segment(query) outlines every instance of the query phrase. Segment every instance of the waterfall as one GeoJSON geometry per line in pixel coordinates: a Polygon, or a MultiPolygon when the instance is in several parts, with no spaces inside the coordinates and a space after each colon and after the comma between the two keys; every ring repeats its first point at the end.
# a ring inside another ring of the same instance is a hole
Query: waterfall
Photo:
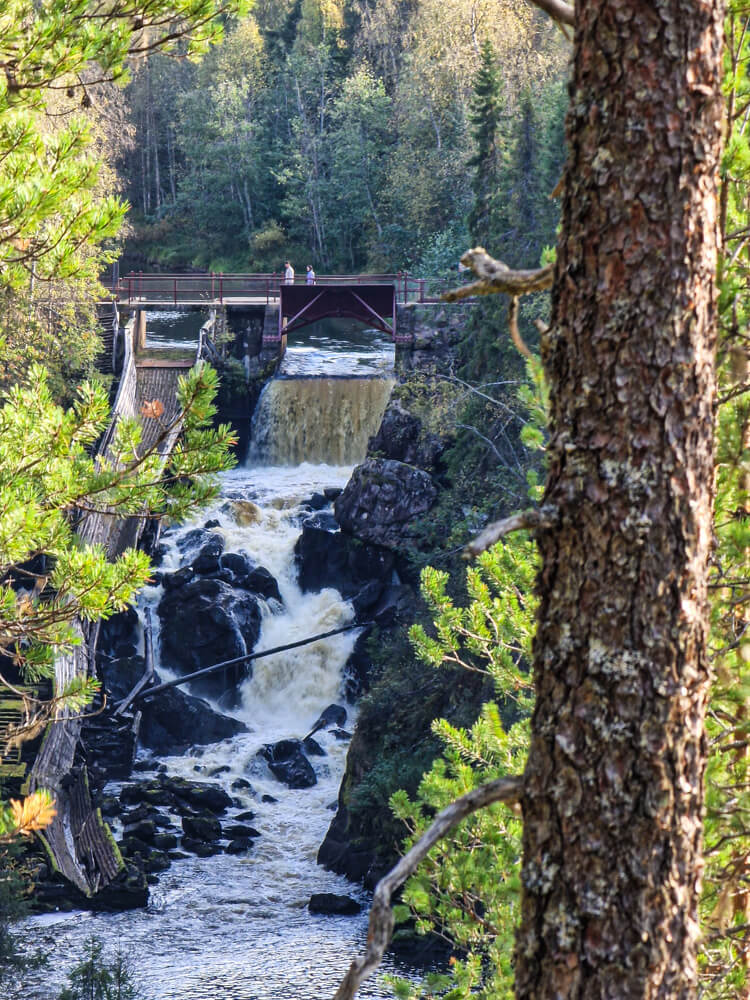
{"type": "Polygon", "coordinates": [[[264,389],[253,417],[249,465],[295,465],[302,462],[323,463],[340,466],[354,464],[364,458],[369,437],[377,432],[395,380],[391,377],[349,378],[310,377],[273,379],[264,389]]]}

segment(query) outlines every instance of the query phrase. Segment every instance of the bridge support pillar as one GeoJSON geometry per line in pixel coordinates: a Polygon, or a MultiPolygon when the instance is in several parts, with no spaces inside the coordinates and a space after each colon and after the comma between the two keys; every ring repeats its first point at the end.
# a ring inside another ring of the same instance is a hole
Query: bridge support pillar
{"type": "Polygon", "coordinates": [[[269,358],[275,355],[278,361],[282,359],[286,350],[287,336],[280,333],[283,319],[280,315],[280,306],[276,304],[267,304],[265,311],[263,326],[261,358],[269,358]]]}

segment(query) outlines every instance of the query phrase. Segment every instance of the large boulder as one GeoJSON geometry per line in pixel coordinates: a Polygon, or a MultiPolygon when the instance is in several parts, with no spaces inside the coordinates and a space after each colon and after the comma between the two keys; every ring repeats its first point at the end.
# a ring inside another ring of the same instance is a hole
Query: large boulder
{"type": "Polygon", "coordinates": [[[395,561],[393,554],[385,549],[365,544],[339,532],[333,532],[305,523],[295,545],[295,555],[299,572],[299,585],[303,591],[317,591],[329,587],[337,589],[345,599],[354,598],[372,583],[367,600],[374,603],[391,580],[395,561]]]}
{"type": "MultiPolygon", "coordinates": [[[[253,649],[260,631],[261,612],[257,600],[248,593],[234,591],[228,584],[218,579],[197,579],[182,587],[165,593],[158,607],[161,624],[161,653],[163,665],[180,674],[186,674],[223,661],[241,657],[253,649]]],[[[231,697],[238,698],[237,687],[250,673],[249,663],[241,663],[195,681],[192,685],[197,692],[216,698],[229,693],[231,697]]]]}
{"type": "Polygon", "coordinates": [[[311,896],[308,906],[310,913],[330,915],[355,915],[360,913],[362,908],[360,903],[348,896],[330,893],[316,893],[311,896]]]}
{"type": "MultiPolygon", "coordinates": [[[[151,699],[140,702],[137,706],[142,714],[138,736],[140,744],[160,755],[182,754],[191,746],[215,743],[248,730],[242,722],[216,712],[202,699],[189,695],[177,688],[171,688],[151,699]]],[[[100,667],[105,689],[111,701],[116,703],[124,698],[141,678],[145,670],[145,660],[141,657],[129,657],[124,659],[110,660],[102,658],[100,667]]],[[[121,763],[128,768],[124,774],[117,773],[116,777],[126,777],[129,770],[132,753],[121,763]]],[[[110,778],[116,775],[109,761],[108,771],[110,778]]]]}
{"type": "Polygon", "coordinates": [[[394,395],[387,406],[378,432],[368,442],[368,454],[378,453],[386,458],[409,464],[430,472],[434,471],[448,442],[434,434],[424,431],[421,420],[403,406],[402,402],[394,395]]]}
{"type": "Polygon", "coordinates": [[[411,523],[431,509],[437,498],[438,490],[429,474],[410,465],[390,459],[368,459],[355,469],[343,493],[335,502],[335,513],[342,530],[366,542],[398,552],[411,538],[411,523]]]}
{"type": "Polygon", "coordinates": [[[276,778],[292,789],[301,789],[311,787],[317,783],[317,778],[313,769],[303,752],[301,741],[289,739],[280,741],[274,744],[264,746],[260,752],[268,763],[269,768],[276,778]]]}

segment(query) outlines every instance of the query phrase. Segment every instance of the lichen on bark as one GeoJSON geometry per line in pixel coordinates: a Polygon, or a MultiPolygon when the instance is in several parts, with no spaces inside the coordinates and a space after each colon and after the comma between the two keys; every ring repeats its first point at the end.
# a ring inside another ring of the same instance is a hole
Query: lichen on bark
{"type": "Polygon", "coordinates": [[[593,0],[577,5],[562,221],[553,291],[553,319],[541,346],[551,397],[549,472],[544,501],[559,513],[555,528],[538,533],[542,560],[539,582],[540,606],[534,656],[536,694],[531,751],[525,777],[522,924],[517,937],[516,992],[524,1000],[560,998],[679,998],[693,996],[696,975],[697,899],[700,878],[702,786],[705,752],[703,721],[708,688],[706,586],[712,503],[717,169],[720,143],[722,4],[699,0],[593,0]]]}

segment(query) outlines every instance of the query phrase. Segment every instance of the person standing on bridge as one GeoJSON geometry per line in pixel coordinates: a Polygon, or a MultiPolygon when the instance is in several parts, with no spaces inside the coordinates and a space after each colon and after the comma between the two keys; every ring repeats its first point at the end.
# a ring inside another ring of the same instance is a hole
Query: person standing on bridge
{"type": "Polygon", "coordinates": [[[306,284],[311,285],[315,284],[316,276],[314,271],[312,265],[307,265],[306,270],[306,284]]]}
{"type": "Polygon", "coordinates": [[[293,269],[289,260],[285,261],[284,279],[284,283],[288,285],[294,284],[295,273],[293,269]]]}

